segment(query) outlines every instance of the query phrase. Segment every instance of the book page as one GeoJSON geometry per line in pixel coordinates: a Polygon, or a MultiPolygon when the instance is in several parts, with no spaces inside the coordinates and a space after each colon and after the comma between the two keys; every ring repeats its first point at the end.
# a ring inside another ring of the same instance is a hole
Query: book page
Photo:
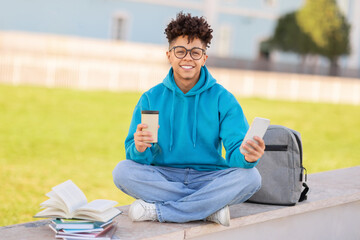
{"type": "Polygon", "coordinates": [[[67,208],[69,213],[73,212],[78,208],[87,204],[87,199],[83,192],[81,191],[79,187],[70,180],[67,181],[56,186],[52,188],[54,193],[59,197],[60,197],[65,204],[67,208]]]}
{"type": "Polygon", "coordinates": [[[52,208],[46,208],[46,209],[36,214],[34,217],[43,218],[47,218],[51,217],[56,218],[61,218],[68,217],[64,212],[58,209],[52,208]]]}
{"type": "Polygon", "coordinates": [[[45,195],[50,198],[57,198],[57,195],[53,192],[55,191],[51,191],[46,194],[45,195]]]}
{"type": "Polygon", "coordinates": [[[54,208],[58,208],[65,211],[66,206],[64,204],[62,201],[58,201],[57,199],[51,198],[45,201],[40,204],[41,208],[48,208],[46,207],[54,208]]]}
{"type": "Polygon", "coordinates": [[[77,212],[74,216],[74,218],[87,219],[92,219],[96,221],[106,222],[112,219],[123,212],[116,208],[111,208],[101,213],[100,212],[82,211],[77,212]]]}
{"type": "Polygon", "coordinates": [[[108,209],[112,207],[113,207],[118,204],[116,201],[100,199],[98,199],[93,201],[78,209],[78,211],[88,211],[99,212],[103,212],[108,209]]]}
{"type": "Polygon", "coordinates": [[[47,197],[48,195],[49,199],[40,204],[41,208],[50,207],[54,208],[58,208],[62,210],[66,213],[68,213],[67,210],[67,208],[64,202],[54,191],[51,191],[46,194],[47,197]]]}

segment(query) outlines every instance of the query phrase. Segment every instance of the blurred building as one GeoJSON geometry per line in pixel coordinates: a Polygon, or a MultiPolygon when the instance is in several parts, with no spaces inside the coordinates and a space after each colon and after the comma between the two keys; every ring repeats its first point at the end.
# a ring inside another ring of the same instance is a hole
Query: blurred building
{"type": "MultiPolygon", "coordinates": [[[[78,0],[74,1],[68,0],[14,0],[10,1],[0,0],[0,31],[25,31],[54,34],[79,36],[84,37],[166,45],[167,43],[164,30],[168,22],[180,11],[188,12],[194,15],[205,16],[214,30],[214,38],[208,53],[211,57],[208,62],[209,65],[225,67],[290,72],[296,72],[299,60],[295,54],[274,53],[271,57],[262,49],[261,42],[272,35],[278,17],[286,13],[300,8],[304,0],[214,0],[78,0]]],[[[352,26],[352,54],[341,59],[342,76],[360,77],[360,0],[337,0],[352,26]]],[[[317,57],[314,61],[317,67],[314,71],[314,63],[310,63],[310,69],[304,69],[305,73],[326,74],[327,61],[317,57]]]]}

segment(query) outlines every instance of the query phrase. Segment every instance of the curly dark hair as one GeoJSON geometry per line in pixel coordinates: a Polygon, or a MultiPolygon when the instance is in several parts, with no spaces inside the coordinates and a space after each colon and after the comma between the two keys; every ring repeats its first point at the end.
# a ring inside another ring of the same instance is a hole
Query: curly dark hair
{"type": "Polygon", "coordinates": [[[199,38],[206,47],[206,48],[210,47],[211,40],[213,36],[212,35],[213,30],[212,30],[207,22],[204,17],[198,17],[196,16],[192,17],[190,13],[186,14],[179,12],[175,20],[173,19],[167,26],[164,33],[165,33],[170,45],[178,36],[188,36],[188,43],[192,42],[195,38],[199,38]]]}

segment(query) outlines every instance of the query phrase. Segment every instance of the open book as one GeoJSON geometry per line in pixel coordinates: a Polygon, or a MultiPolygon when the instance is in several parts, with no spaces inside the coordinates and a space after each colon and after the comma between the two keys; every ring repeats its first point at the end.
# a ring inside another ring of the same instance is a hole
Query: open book
{"type": "Polygon", "coordinates": [[[86,197],[82,191],[70,179],[52,188],[52,191],[45,195],[50,198],[44,202],[40,204],[41,208],[46,208],[33,217],[44,218],[54,218],[83,219],[87,220],[96,221],[106,222],[113,218],[121,213],[121,211],[113,207],[118,204],[116,201],[100,199],[88,203],[86,197]]]}

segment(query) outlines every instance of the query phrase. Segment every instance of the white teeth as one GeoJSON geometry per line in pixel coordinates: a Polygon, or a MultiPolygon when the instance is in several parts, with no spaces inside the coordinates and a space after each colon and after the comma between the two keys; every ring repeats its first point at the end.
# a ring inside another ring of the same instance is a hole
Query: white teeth
{"type": "Polygon", "coordinates": [[[191,66],[180,66],[185,69],[190,69],[194,67],[191,66]]]}

